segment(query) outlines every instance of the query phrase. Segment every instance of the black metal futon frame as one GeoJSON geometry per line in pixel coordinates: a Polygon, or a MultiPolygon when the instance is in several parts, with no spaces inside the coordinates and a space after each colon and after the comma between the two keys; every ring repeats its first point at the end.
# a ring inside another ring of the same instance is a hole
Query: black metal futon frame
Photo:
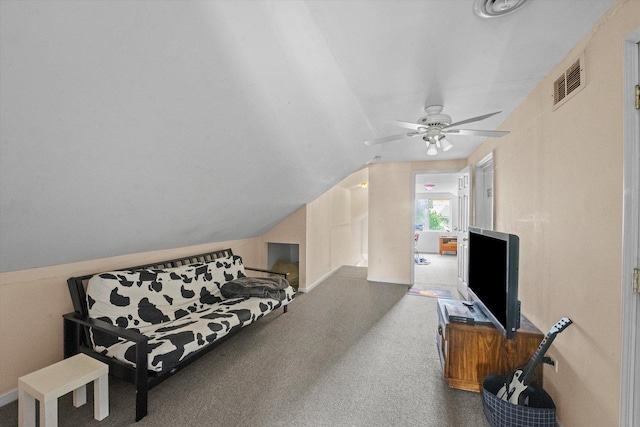
{"type": "MultiPolygon", "coordinates": [[[[86,294],[86,287],[89,280],[93,275],[69,278],[67,282],[75,311],[63,316],[64,328],[64,357],[67,358],[79,353],[84,353],[109,365],[109,374],[135,384],[136,388],[136,413],[135,420],[139,421],[147,415],[147,396],[149,390],[213,349],[241,330],[241,326],[232,329],[228,334],[196,352],[192,353],[176,365],[172,366],[161,372],[148,371],[147,365],[148,348],[147,344],[148,337],[133,330],[122,328],[100,320],[89,318],[86,294]],[[95,329],[122,339],[131,341],[135,343],[135,367],[94,351],[89,340],[89,328],[95,329]]],[[[123,270],[158,269],[170,268],[202,262],[210,262],[219,258],[234,256],[230,248],[202,254],[134,267],[119,269],[123,270]]],[[[244,270],[282,276],[286,278],[288,273],[280,273],[246,266],[244,270]]],[[[286,304],[283,312],[287,311],[286,304]]]]}

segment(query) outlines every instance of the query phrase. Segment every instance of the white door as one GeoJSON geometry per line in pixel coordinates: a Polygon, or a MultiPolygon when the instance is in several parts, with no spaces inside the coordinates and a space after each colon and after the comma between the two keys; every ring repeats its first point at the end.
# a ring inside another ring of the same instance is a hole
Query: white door
{"type": "Polygon", "coordinates": [[[635,156],[630,159],[628,168],[632,170],[631,195],[634,199],[632,203],[635,208],[629,221],[631,227],[636,227],[633,233],[633,240],[629,245],[629,251],[633,254],[627,254],[627,259],[631,259],[632,265],[627,267],[625,275],[629,274],[635,282],[634,292],[632,297],[636,298],[635,305],[635,323],[633,323],[633,329],[635,329],[635,347],[630,355],[630,359],[635,361],[635,365],[634,370],[635,374],[632,399],[633,411],[632,426],[636,426],[640,427],[640,361],[638,357],[640,350],[640,277],[640,196],[640,151],[637,144],[640,138],[640,43],[636,43],[636,58],[637,73],[636,88],[636,115],[635,136],[631,139],[636,141],[636,147],[635,156]]]}
{"type": "Polygon", "coordinates": [[[638,94],[640,90],[640,58],[640,26],[625,40],[624,127],[624,188],[623,273],[622,292],[623,296],[622,317],[622,352],[620,425],[632,427],[640,427],[640,356],[640,294],[640,278],[636,278],[640,271],[640,144],[640,112],[638,94]]]}
{"type": "Polygon", "coordinates": [[[472,191],[471,172],[471,165],[460,171],[458,175],[458,216],[457,237],[457,256],[458,266],[457,289],[460,294],[466,299],[468,298],[467,286],[468,272],[468,228],[470,224],[471,198],[472,191]]]}
{"type": "Polygon", "coordinates": [[[475,165],[474,176],[475,174],[475,183],[474,214],[474,225],[477,227],[490,230],[493,230],[493,177],[494,173],[493,152],[492,152],[475,165]]]}
{"type": "Polygon", "coordinates": [[[632,427],[640,427],[640,356],[640,285],[640,214],[640,147],[637,143],[640,139],[640,101],[637,94],[640,88],[640,32],[639,26],[625,42],[625,87],[624,132],[625,136],[624,147],[624,207],[622,297],[622,363],[620,413],[620,425],[632,427]]]}

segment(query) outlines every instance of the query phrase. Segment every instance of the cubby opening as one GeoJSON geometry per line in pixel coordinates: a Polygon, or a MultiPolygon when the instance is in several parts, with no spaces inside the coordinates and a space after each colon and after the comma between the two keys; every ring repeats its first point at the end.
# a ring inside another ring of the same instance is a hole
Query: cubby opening
{"type": "Polygon", "coordinates": [[[268,269],[278,272],[284,272],[289,273],[288,280],[291,285],[297,290],[299,285],[299,244],[282,243],[268,242],[267,259],[268,269]]]}

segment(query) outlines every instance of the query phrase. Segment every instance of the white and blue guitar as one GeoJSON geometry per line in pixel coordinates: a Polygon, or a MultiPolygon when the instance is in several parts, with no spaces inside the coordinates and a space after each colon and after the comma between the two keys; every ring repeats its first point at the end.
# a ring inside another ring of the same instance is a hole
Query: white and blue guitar
{"type": "Polygon", "coordinates": [[[543,359],[545,353],[551,345],[557,334],[561,332],[573,322],[569,318],[564,317],[554,325],[549,332],[543,339],[531,359],[523,369],[519,369],[514,372],[509,381],[504,384],[497,394],[498,397],[513,404],[527,405],[529,395],[532,390],[530,386],[534,371],[537,366],[543,359]]]}

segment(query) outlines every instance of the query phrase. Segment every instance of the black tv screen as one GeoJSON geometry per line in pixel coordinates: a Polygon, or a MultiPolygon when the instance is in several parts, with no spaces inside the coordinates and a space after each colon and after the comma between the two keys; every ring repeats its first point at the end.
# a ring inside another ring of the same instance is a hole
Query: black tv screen
{"type": "Polygon", "coordinates": [[[471,299],[487,316],[498,329],[509,339],[514,338],[520,322],[520,309],[518,297],[519,238],[515,235],[501,232],[470,227],[469,231],[468,260],[468,289],[471,299]]]}

